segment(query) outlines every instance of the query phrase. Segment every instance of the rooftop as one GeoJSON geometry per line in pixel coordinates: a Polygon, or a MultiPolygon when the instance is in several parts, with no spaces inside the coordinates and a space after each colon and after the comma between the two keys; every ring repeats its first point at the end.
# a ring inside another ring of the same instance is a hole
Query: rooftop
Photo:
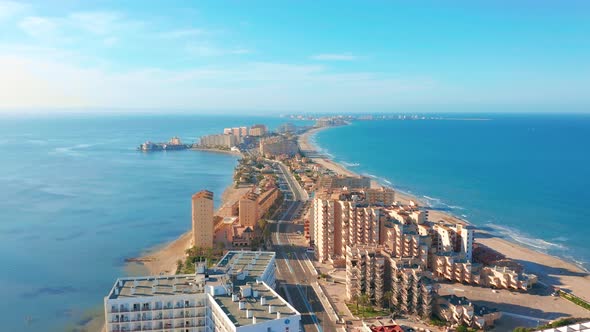
{"type": "Polygon", "coordinates": [[[142,297],[151,296],[174,295],[204,293],[205,277],[192,274],[187,275],[157,276],[119,278],[109,294],[109,299],[113,299],[129,297],[142,297]]]}
{"type": "Polygon", "coordinates": [[[216,266],[209,270],[209,276],[206,281],[204,274],[198,275],[194,274],[178,275],[148,276],[139,277],[119,278],[109,293],[109,299],[114,299],[128,297],[137,297],[171,295],[193,294],[204,293],[206,284],[211,285],[225,283],[226,279],[225,275],[236,274],[234,285],[239,286],[248,283],[255,283],[257,278],[261,277],[271,261],[275,256],[275,252],[241,251],[229,251],[220,261],[216,266]]]}
{"type": "Polygon", "coordinates": [[[203,190],[199,192],[194,194],[192,197],[194,199],[198,198],[202,198],[213,199],[213,192],[207,190],[203,190]]]}
{"type": "Polygon", "coordinates": [[[221,308],[235,326],[243,326],[286,317],[299,314],[298,312],[279,296],[267,285],[261,282],[260,283],[254,282],[243,286],[241,292],[234,297],[233,295],[221,295],[215,296],[215,301],[221,308]],[[256,322],[253,321],[255,316],[256,322]]]}

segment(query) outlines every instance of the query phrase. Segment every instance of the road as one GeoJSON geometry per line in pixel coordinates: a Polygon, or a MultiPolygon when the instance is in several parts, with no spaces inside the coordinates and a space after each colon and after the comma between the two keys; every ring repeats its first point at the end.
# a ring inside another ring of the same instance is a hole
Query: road
{"type": "Polygon", "coordinates": [[[271,238],[276,255],[278,289],[284,296],[302,315],[302,327],[304,331],[330,332],[336,330],[336,326],[326,313],[327,312],[310,284],[317,281],[317,277],[305,261],[307,258],[305,241],[296,231],[303,231],[303,226],[293,223],[294,219],[298,218],[300,211],[308,197],[307,193],[301,188],[283,163],[268,161],[274,163],[279,171],[279,175],[286,183],[292,199],[284,201],[283,211],[278,220],[270,222],[271,238]]]}

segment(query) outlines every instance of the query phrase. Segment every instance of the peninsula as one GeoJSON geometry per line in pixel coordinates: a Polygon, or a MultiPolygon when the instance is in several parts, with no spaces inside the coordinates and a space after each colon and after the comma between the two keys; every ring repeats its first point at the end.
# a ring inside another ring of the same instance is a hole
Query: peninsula
{"type": "MultiPolygon", "coordinates": [[[[142,267],[144,273],[151,276],[176,275],[194,270],[192,261],[204,258],[222,261],[235,250],[273,251],[278,259],[268,266],[276,270],[276,284],[267,286],[293,308],[292,314],[300,318],[303,329],[343,330],[377,325],[430,330],[445,326],[453,328],[463,325],[477,329],[496,328],[509,331],[519,326],[533,326],[569,317],[587,317],[590,294],[590,278],[587,272],[568,262],[521,246],[476,228],[467,221],[446,212],[431,209],[418,198],[382,185],[371,179],[355,173],[321,154],[310,138],[321,130],[347,124],[349,120],[323,118],[311,129],[285,125],[280,133],[261,132],[255,137],[246,127],[226,128],[223,134],[204,136],[196,149],[240,153],[241,158],[234,172],[234,183],[222,194],[222,202],[216,211],[211,210],[213,193],[205,191],[193,195],[193,228],[168,245],[150,251],[143,257],[130,260],[129,264],[142,267]],[[386,320],[375,317],[391,317],[386,320]]],[[[105,315],[112,318],[118,313],[105,306],[105,315]]],[[[124,290],[115,286],[110,297],[116,298],[115,292],[124,290]]],[[[120,325],[111,321],[108,332],[120,325]]],[[[259,324],[254,319],[247,324],[259,324]]]]}

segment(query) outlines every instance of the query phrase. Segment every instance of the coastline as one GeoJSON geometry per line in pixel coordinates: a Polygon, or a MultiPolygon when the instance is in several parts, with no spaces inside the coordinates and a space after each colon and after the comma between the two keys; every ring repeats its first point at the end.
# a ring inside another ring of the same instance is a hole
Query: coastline
{"type": "MultiPolygon", "coordinates": [[[[185,221],[189,229],[180,235],[174,240],[160,244],[146,250],[138,257],[134,261],[125,263],[125,268],[127,276],[140,275],[162,275],[166,274],[171,275],[176,273],[176,262],[185,258],[185,250],[190,248],[192,232],[190,228],[190,220],[185,221]]],[[[215,216],[227,216],[231,215],[231,206],[251,188],[243,186],[236,188],[231,183],[224,191],[221,196],[221,203],[215,212],[215,216]]],[[[93,313],[91,317],[75,327],[72,331],[105,332],[104,315],[102,309],[98,314],[93,313]]],[[[231,154],[238,156],[242,156],[241,152],[212,149],[190,149],[192,150],[231,154]]]]}
{"type": "Polygon", "coordinates": [[[216,153],[220,153],[229,154],[242,157],[243,155],[242,153],[237,151],[227,150],[212,148],[202,148],[192,147],[188,149],[192,151],[202,151],[216,153]]]}
{"type": "MultiPolygon", "coordinates": [[[[523,265],[526,272],[536,274],[541,284],[548,286],[553,286],[568,290],[585,300],[590,301],[590,273],[579,266],[565,259],[534,250],[523,245],[509,240],[487,231],[479,230],[475,224],[476,230],[475,242],[490,248],[523,265]]],[[[336,162],[331,158],[321,154],[321,148],[313,144],[313,137],[320,131],[325,130],[332,127],[324,127],[311,129],[298,137],[298,142],[302,151],[308,153],[313,161],[339,174],[354,176],[360,176],[343,165],[336,162]]],[[[451,223],[472,224],[465,220],[460,218],[448,212],[433,210],[429,210],[430,220],[443,220],[451,223]]],[[[399,191],[390,185],[380,184],[375,180],[371,180],[372,185],[382,185],[390,187],[396,190],[396,199],[404,203],[413,200],[423,206],[427,205],[423,200],[411,194],[399,191]]]]}

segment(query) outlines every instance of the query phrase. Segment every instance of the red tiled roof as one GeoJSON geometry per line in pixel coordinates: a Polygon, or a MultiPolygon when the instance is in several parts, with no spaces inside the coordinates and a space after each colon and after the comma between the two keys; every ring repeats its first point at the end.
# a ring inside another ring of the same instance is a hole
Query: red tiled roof
{"type": "Polygon", "coordinates": [[[372,326],[370,327],[371,331],[376,332],[404,332],[404,330],[398,325],[392,325],[388,326],[372,326]]]}

